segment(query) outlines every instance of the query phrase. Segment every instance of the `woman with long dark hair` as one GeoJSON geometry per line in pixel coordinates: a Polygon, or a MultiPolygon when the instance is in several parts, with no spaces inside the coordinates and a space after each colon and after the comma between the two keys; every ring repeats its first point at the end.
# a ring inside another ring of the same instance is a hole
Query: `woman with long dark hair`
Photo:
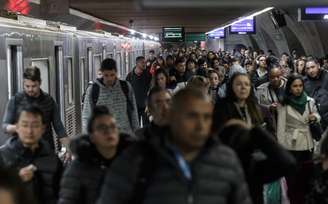
{"type": "Polygon", "coordinates": [[[297,74],[291,74],[289,77],[287,82],[283,101],[281,106],[278,106],[277,110],[278,114],[277,125],[277,134],[278,142],[288,150],[296,159],[299,168],[297,174],[291,177],[287,177],[290,199],[292,204],[295,203],[300,204],[304,203],[304,194],[307,192],[306,187],[308,183],[309,172],[308,171],[309,164],[312,160],[312,154],[314,147],[314,141],[312,137],[309,125],[311,122],[320,122],[320,117],[317,110],[314,99],[308,97],[304,89],[304,82],[302,76],[297,74]]]}
{"type": "Polygon", "coordinates": [[[253,91],[252,85],[249,76],[245,73],[240,73],[236,72],[232,77],[227,86],[226,95],[224,99],[218,101],[215,106],[214,112],[213,127],[213,131],[215,132],[219,131],[226,122],[231,119],[238,119],[242,120],[251,126],[259,125],[262,126],[266,126],[266,129],[273,133],[274,133],[274,129],[272,126],[272,118],[270,112],[265,108],[259,105],[253,91]]]}

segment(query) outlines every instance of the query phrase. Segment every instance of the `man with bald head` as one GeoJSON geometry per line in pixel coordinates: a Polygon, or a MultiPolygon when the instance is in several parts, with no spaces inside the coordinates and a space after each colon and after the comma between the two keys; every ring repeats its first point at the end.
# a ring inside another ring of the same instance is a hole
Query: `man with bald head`
{"type": "Polygon", "coordinates": [[[114,161],[111,167],[108,171],[106,177],[98,204],[103,204],[107,203],[116,204],[130,203],[159,204],[210,204],[214,203],[219,204],[247,204],[251,202],[242,169],[238,160],[232,150],[218,143],[210,134],[212,119],[213,106],[210,97],[201,91],[189,89],[182,89],[173,96],[172,101],[168,115],[169,118],[167,134],[152,137],[148,140],[131,147],[114,161]]]}
{"type": "Polygon", "coordinates": [[[256,95],[259,102],[262,105],[269,107],[271,110],[276,108],[277,104],[281,103],[283,99],[284,90],[286,85],[286,81],[288,81],[283,76],[282,70],[278,67],[275,67],[270,70],[269,75],[269,82],[267,82],[257,87],[256,91],[256,95]]]}

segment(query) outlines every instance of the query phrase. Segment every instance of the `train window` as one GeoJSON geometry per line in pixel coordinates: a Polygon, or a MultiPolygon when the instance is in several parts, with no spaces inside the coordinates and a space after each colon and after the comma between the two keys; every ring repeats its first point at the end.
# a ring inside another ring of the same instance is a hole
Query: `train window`
{"type": "Polygon", "coordinates": [[[74,86],[73,82],[74,84],[73,69],[73,64],[71,56],[70,58],[67,58],[67,77],[68,81],[67,79],[68,87],[68,103],[71,104],[73,103],[74,98],[73,93],[74,95],[74,86]]]}
{"type": "Polygon", "coordinates": [[[109,53],[107,56],[107,58],[113,58],[113,53],[109,53]]]}
{"type": "Polygon", "coordinates": [[[87,89],[86,85],[88,84],[87,73],[88,70],[86,69],[85,62],[85,58],[81,58],[80,63],[80,67],[81,81],[80,79],[81,83],[81,97],[83,97],[83,92],[84,94],[86,87],[87,89]]]}
{"type": "Polygon", "coordinates": [[[50,85],[49,68],[49,59],[47,58],[41,58],[39,59],[32,59],[32,66],[35,66],[39,68],[41,73],[41,77],[42,81],[41,86],[42,91],[47,92],[45,93],[50,93],[50,85]]]}
{"type": "Polygon", "coordinates": [[[88,48],[87,50],[88,64],[88,71],[89,69],[88,77],[88,81],[93,81],[93,60],[92,62],[93,58],[92,53],[92,48],[88,48]]]}
{"type": "Polygon", "coordinates": [[[117,70],[117,73],[119,78],[123,77],[122,72],[122,61],[121,54],[119,51],[116,55],[117,70]]]}
{"type": "Polygon", "coordinates": [[[106,57],[106,46],[103,46],[102,53],[102,59],[105,59],[106,57]]]}
{"type": "Polygon", "coordinates": [[[65,106],[64,108],[65,103],[64,98],[64,82],[63,78],[64,74],[63,75],[64,69],[63,48],[61,47],[63,46],[55,46],[55,60],[56,72],[55,70],[56,76],[56,100],[60,110],[60,113],[62,121],[66,121],[64,119],[64,112],[65,106]]]}
{"type": "Polygon", "coordinates": [[[22,50],[22,46],[18,45],[9,45],[7,49],[7,57],[8,77],[8,96],[9,98],[19,91],[23,90],[22,77],[23,79],[23,61],[22,50]]]}
{"type": "Polygon", "coordinates": [[[100,55],[95,55],[94,58],[94,77],[97,78],[98,72],[98,71],[101,67],[101,60],[102,62],[101,57],[101,55],[99,54],[100,55]]]}

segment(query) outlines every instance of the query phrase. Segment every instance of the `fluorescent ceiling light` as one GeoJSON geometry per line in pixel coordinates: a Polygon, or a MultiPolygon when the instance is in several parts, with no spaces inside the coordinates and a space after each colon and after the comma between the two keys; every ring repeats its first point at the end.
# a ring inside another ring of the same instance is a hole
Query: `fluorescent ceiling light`
{"type": "Polygon", "coordinates": [[[135,30],[131,29],[130,32],[130,34],[134,35],[136,32],[135,30]]]}
{"type": "Polygon", "coordinates": [[[218,30],[227,28],[228,27],[244,20],[248,19],[252,19],[254,17],[266,12],[270,11],[271,10],[275,8],[273,7],[268,7],[260,11],[254,13],[248,16],[240,18],[237,20],[231,23],[215,29],[210,31],[205,34],[208,34],[214,32],[218,30]]]}

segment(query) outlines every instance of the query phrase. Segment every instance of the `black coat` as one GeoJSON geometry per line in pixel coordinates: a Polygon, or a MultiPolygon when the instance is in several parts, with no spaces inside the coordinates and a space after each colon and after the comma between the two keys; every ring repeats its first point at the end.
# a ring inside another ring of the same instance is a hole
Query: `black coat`
{"type": "Polygon", "coordinates": [[[37,168],[32,180],[25,183],[27,190],[33,194],[36,199],[41,204],[47,203],[48,204],[53,204],[57,202],[58,193],[59,187],[59,182],[62,170],[62,165],[59,159],[53,152],[48,143],[42,140],[40,142],[39,149],[38,147],[34,153],[29,149],[24,147],[18,138],[19,137],[11,137],[7,142],[7,143],[0,148],[0,166],[7,168],[14,169],[18,173],[20,169],[32,164],[37,168]]]}
{"type": "MultiPolygon", "coordinates": [[[[197,157],[190,164],[192,175],[192,179],[188,180],[184,175],[173,153],[170,151],[168,137],[151,137],[149,144],[152,150],[151,155],[157,159],[152,163],[151,180],[146,181],[147,185],[143,192],[142,204],[183,204],[187,203],[202,204],[245,204],[251,203],[244,177],[240,164],[233,151],[228,147],[209,141],[197,157]]],[[[107,173],[105,181],[98,204],[114,204],[133,203],[129,201],[139,189],[135,189],[140,174],[142,161],[145,159],[142,148],[139,143],[129,148],[115,160],[107,173]]]]}
{"type": "Polygon", "coordinates": [[[311,97],[315,99],[317,106],[318,104],[318,108],[321,118],[321,125],[322,123],[324,129],[328,127],[328,73],[325,71],[321,71],[318,77],[314,79],[307,76],[304,79],[304,88],[307,94],[311,97]]]}
{"type": "MultiPolygon", "coordinates": [[[[104,178],[106,170],[110,167],[113,159],[105,159],[102,155],[98,153],[95,146],[90,142],[89,136],[85,135],[76,139],[77,140],[72,141],[72,150],[76,158],[66,170],[61,181],[61,187],[60,191],[58,204],[94,204],[99,196],[99,195],[104,178]]],[[[118,153],[127,146],[128,146],[130,142],[125,136],[121,136],[118,151],[118,153]]]]}

